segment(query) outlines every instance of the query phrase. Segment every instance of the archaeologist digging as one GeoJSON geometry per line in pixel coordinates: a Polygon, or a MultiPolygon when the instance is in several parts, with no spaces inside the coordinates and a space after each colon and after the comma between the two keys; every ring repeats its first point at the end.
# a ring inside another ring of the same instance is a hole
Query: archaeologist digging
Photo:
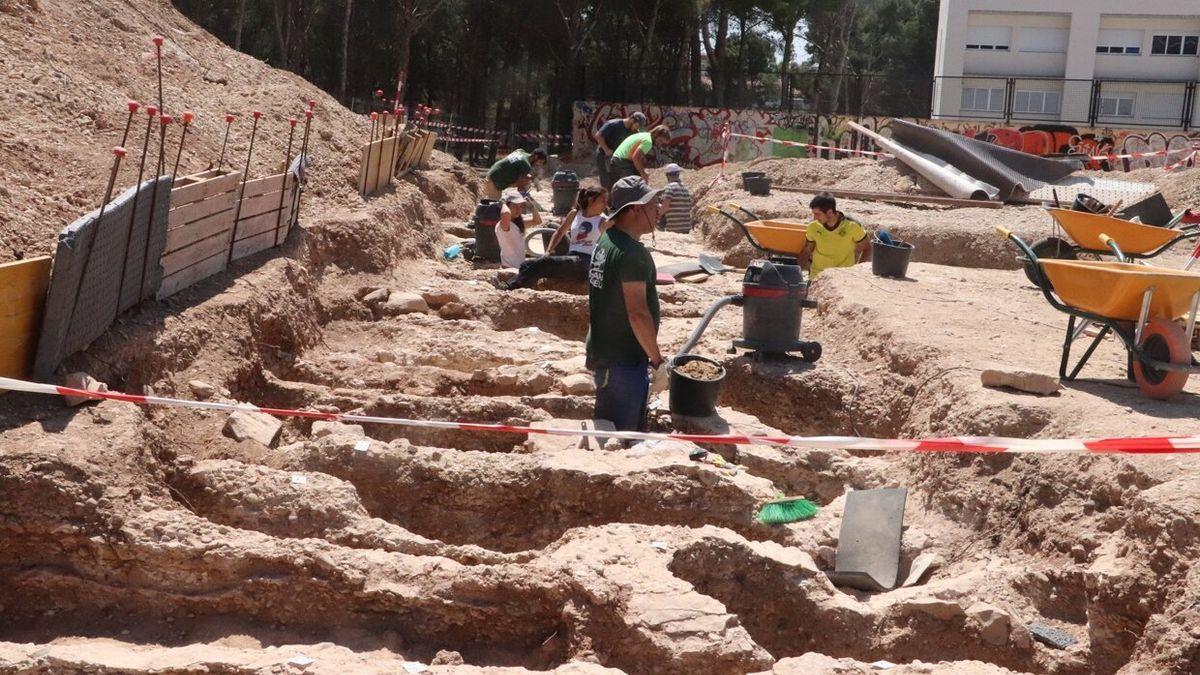
{"type": "Polygon", "coordinates": [[[596,157],[595,156],[598,175],[601,185],[606,190],[610,190],[616,179],[613,175],[609,164],[611,158],[616,150],[628,136],[639,131],[648,125],[648,120],[642,112],[635,112],[627,117],[614,119],[605,122],[592,137],[597,144],[596,157]]]}
{"type": "Polygon", "coordinates": [[[541,278],[565,279],[583,281],[586,277],[592,253],[596,243],[608,225],[604,212],[608,204],[608,192],[602,188],[588,187],[579,191],[575,207],[569,212],[549,241],[546,250],[553,252],[564,236],[568,238],[569,250],[568,255],[552,255],[548,253],[538,258],[525,261],[520,265],[518,275],[501,287],[507,290],[530,286],[541,278]]]}
{"type": "Polygon", "coordinates": [[[664,361],[658,346],[659,304],[655,285],[656,268],[649,252],[639,241],[640,237],[653,232],[661,214],[660,193],[638,177],[627,177],[615,182],[609,203],[615,208],[608,228],[596,243],[588,271],[589,311],[589,329],[586,341],[586,364],[594,375],[596,394],[594,418],[611,421],[618,431],[644,430],[646,406],[650,383],[650,368],[654,368],[656,377],[665,377],[664,361]]]}
{"type": "Polygon", "coordinates": [[[487,173],[484,183],[484,197],[491,199],[498,199],[504,190],[514,186],[522,190],[528,190],[534,169],[538,166],[545,163],[548,157],[544,150],[538,149],[530,153],[520,150],[516,150],[493,164],[487,173]]]}
{"type": "Polygon", "coordinates": [[[610,167],[614,180],[632,176],[640,176],[643,181],[650,181],[646,169],[647,156],[654,147],[666,145],[670,139],[669,129],[663,125],[658,125],[648,132],[641,132],[632,134],[624,140],[614,153],[610,163],[610,167]]]}
{"type": "Polygon", "coordinates": [[[800,256],[800,265],[809,270],[810,279],[816,279],[822,271],[835,267],[847,267],[870,259],[871,247],[867,233],[861,224],[838,211],[835,198],[827,193],[822,193],[813,198],[810,204],[814,221],[808,225],[806,237],[807,242],[800,256]]]}

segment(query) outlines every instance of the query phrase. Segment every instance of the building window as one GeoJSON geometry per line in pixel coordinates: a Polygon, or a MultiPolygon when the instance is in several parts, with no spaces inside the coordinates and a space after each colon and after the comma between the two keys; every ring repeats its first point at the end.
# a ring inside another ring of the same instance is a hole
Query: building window
{"type": "Polygon", "coordinates": [[[1099,116],[1104,117],[1133,117],[1135,95],[1131,93],[1107,93],[1101,95],[1099,101],[1099,116]]]}
{"type": "Polygon", "coordinates": [[[1197,56],[1200,51],[1200,36],[1192,35],[1154,35],[1152,41],[1152,55],[1170,55],[1197,56]]]}
{"type": "Polygon", "coordinates": [[[1148,93],[1143,95],[1142,116],[1148,119],[1166,119],[1178,121],[1184,117],[1184,107],[1185,97],[1184,93],[1148,93]]]}
{"type": "Polygon", "coordinates": [[[1144,39],[1144,31],[1133,29],[1101,29],[1098,36],[1096,53],[1101,54],[1132,55],[1140,55],[1144,39]]]}
{"type": "Polygon", "coordinates": [[[1002,112],[1004,108],[1004,98],[1005,92],[1003,88],[964,88],[962,92],[961,110],[968,111],[1002,112]]]}
{"type": "Polygon", "coordinates": [[[1012,28],[1005,26],[969,26],[967,30],[966,43],[966,49],[976,51],[1010,51],[1012,28]]]}
{"type": "Polygon", "coordinates": [[[1013,111],[1017,113],[1034,114],[1059,114],[1061,94],[1055,91],[1025,91],[1017,90],[1015,94],[1013,111]]]}

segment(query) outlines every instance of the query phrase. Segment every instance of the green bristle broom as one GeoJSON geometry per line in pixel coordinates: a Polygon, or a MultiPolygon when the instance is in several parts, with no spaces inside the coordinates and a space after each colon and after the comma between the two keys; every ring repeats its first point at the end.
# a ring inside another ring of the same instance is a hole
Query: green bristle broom
{"type": "Polygon", "coordinates": [[[774,500],[764,504],[757,515],[757,520],[764,524],[784,524],[813,518],[819,512],[819,505],[802,497],[789,497],[774,500]]]}

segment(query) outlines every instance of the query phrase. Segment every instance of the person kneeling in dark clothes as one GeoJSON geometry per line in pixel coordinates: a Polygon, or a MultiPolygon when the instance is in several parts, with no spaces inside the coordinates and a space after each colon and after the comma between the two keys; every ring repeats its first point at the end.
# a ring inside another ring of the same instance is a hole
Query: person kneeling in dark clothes
{"type": "Polygon", "coordinates": [[[596,243],[608,225],[604,212],[608,203],[608,192],[602,188],[581,188],[575,206],[567,215],[551,238],[546,250],[553,252],[564,236],[569,237],[569,253],[565,255],[547,255],[522,263],[516,276],[505,285],[507,290],[530,286],[539,279],[548,278],[584,281],[587,276],[588,265],[596,243]]]}

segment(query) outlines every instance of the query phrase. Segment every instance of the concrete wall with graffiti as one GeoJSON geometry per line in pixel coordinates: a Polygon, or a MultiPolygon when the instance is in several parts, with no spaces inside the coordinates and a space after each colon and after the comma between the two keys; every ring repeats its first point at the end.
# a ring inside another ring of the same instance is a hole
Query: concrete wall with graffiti
{"type": "MultiPolygon", "coordinates": [[[[806,156],[806,150],[765,141],[771,138],[847,148],[874,149],[871,142],[850,129],[847,122],[854,121],[890,137],[891,117],[852,118],[841,116],[720,108],[698,108],[583,101],[574,103],[573,146],[577,160],[589,158],[594,151],[593,133],[607,120],[640,111],[646,114],[652,125],[665,124],[672,128],[671,142],[660,159],[693,166],[706,166],[719,163],[722,157],[721,129],[727,122],[733,132],[763,138],[762,142],[746,139],[734,139],[730,145],[729,161],[742,161],[771,156],[806,156]]],[[[1069,154],[1131,154],[1189,149],[1200,142],[1200,131],[1105,128],[1088,128],[1054,124],[1021,125],[979,121],[910,119],[915,122],[1038,155],[1069,154]]],[[[1161,166],[1181,160],[1187,155],[1181,154],[1091,163],[1090,168],[1125,171],[1139,168],[1161,166]]]]}

